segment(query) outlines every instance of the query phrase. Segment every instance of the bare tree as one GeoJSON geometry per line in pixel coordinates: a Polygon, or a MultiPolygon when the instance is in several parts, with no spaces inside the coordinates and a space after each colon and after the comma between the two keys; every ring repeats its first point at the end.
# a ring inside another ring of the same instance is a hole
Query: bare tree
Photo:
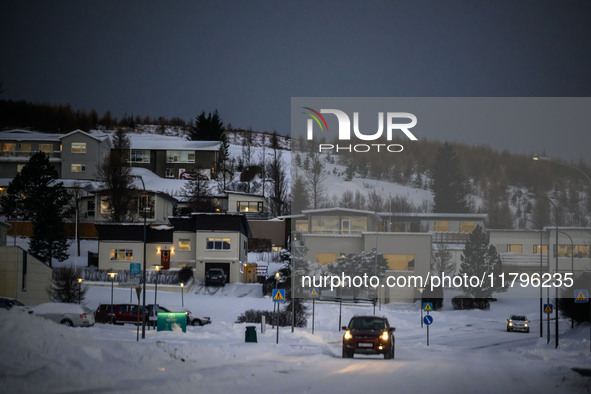
{"type": "Polygon", "coordinates": [[[443,244],[437,244],[436,250],[432,251],[432,272],[437,275],[443,275],[441,274],[450,275],[455,273],[455,262],[452,261],[452,255],[447,245],[443,244]]]}
{"type": "Polygon", "coordinates": [[[309,194],[313,209],[319,208],[324,200],[326,192],[323,184],[326,178],[324,167],[318,153],[312,153],[307,157],[308,161],[308,166],[304,170],[304,175],[307,182],[308,194],[309,194]]]}

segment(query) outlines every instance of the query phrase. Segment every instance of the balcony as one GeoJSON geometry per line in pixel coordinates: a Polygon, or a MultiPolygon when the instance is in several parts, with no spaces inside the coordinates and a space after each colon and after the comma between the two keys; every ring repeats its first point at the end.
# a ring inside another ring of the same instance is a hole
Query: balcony
{"type": "Polygon", "coordinates": [[[432,236],[432,243],[465,243],[469,239],[470,233],[462,233],[440,232],[434,232],[432,236]]]}
{"type": "MultiPolygon", "coordinates": [[[[32,156],[39,151],[23,151],[19,150],[19,151],[8,150],[6,151],[0,151],[0,161],[9,162],[24,162],[28,161],[31,156],[32,156]]],[[[57,161],[61,160],[61,151],[55,151],[53,152],[44,152],[49,157],[50,161],[57,161]]]]}

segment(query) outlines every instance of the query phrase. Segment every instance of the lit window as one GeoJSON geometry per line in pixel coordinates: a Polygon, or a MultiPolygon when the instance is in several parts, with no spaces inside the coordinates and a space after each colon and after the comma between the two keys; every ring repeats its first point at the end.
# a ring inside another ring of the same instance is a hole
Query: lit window
{"type": "Polygon", "coordinates": [[[415,265],[415,257],[416,256],[412,255],[385,254],[384,257],[387,261],[389,270],[402,271],[414,271],[415,265]]]}
{"type": "Polygon", "coordinates": [[[338,254],[324,253],[317,253],[316,256],[316,262],[322,265],[331,264],[336,262],[338,258],[338,254]]]}
{"type": "Polygon", "coordinates": [[[17,173],[21,173],[21,172],[25,165],[23,164],[17,164],[17,173]]]}
{"type": "Polygon", "coordinates": [[[195,153],[190,151],[170,150],[166,151],[167,163],[195,163],[195,153]]]}
{"type": "Polygon", "coordinates": [[[179,250],[183,250],[187,251],[191,250],[191,246],[190,239],[179,239],[179,244],[178,242],[179,250]]]}
{"type": "Polygon", "coordinates": [[[39,144],[39,150],[44,153],[49,154],[53,153],[53,144],[39,144]]]}
{"type": "Polygon", "coordinates": [[[209,250],[230,250],[230,246],[231,242],[230,239],[212,238],[208,238],[207,240],[206,249],[209,250]]]}
{"type": "Polygon", "coordinates": [[[474,231],[475,225],[474,221],[461,221],[459,224],[459,232],[462,233],[470,233],[474,231]]]}
{"type": "Polygon", "coordinates": [[[86,143],[82,143],[74,142],[71,145],[71,152],[74,153],[86,153],[86,143]]]}
{"type": "Polygon", "coordinates": [[[237,201],[237,211],[240,212],[262,212],[263,210],[263,203],[261,202],[237,201]]]}
{"type": "Polygon", "coordinates": [[[142,150],[132,149],[130,152],[130,156],[129,160],[130,162],[141,163],[150,163],[150,151],[148,150],[142,150]]]}
{"type": "Polygon", "coordinates": [[[449,232],[450,225],[449,221],[435,221],[434,224],[433,231],[438,232],[449,232]]]}
{"type": "Polygon", "coordinates": [[[522,254],[522,245],[520,244],[508,244],[507,247],[507,252],[510,252],[518,254],[522,254]]]}
{"type": "Polygon", "coordinates": [[[71,164],[71,172],[85,172],[85,165],[81,164],[71,164]]]}
{"type": "MultiPolygon", "coordinates": [[[[541,253],[547,255],[548,253],[548,245],[542,245],[541,248],[541,253]]],[[[536,254],[540,254],[540,245],[534,245],[533,248],[533,253],[536,254]]]]}
{"type": "Polygon", "coordinates": [[[133,251],[128,249],[111,249],[110,252],[110,260],[113,261],[118,261],[133,260],[133,251]]]}

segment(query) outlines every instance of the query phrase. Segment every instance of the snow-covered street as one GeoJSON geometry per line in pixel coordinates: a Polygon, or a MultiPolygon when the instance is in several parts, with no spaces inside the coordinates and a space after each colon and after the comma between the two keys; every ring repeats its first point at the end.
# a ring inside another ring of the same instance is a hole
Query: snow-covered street
{"type": "MultiPolygon", "coordinates": [[[[279,392],[283,393],[370,392],[388,391],[405,392],[548,392],[589,393],[591,381],[571,368],[591,368],[591,360],[588,324],[571,330],[568,320],[561,321],[560,348],[555,350],[553,333],[551,344],[539,336],[539,323],[536,319],[538,299],[505,298],[493,303],[489,311],[452,311],[447,297],[442,311],[432,312],[434,321],[430,329],[430,346],[426,346],[426,328],[421,328],[418,304],[388,304],[376,309],[376,314],[385,315],[396,328],[396,359],[386,361],[380,356],[356,356],[352,359],[341,359],[341,335],[338,329],[339,307],[333,304],[316,303],[315,332],[311,334],[311,316],[307,328],[281,328],[277,345],[275,330],[269,325],[265,334],[256,327],[258,343],[245,343],[246,324],[235,324],[236,317],[248,308],[273,310],[272,300],[261,296],[260,284],[230,284],[213,295],[195,294],[198,283],[183,294],[166,290],[165,286],[159,287],[158,301],[163,306],[180,307],[181,303],[195,315],[211,316],[213,324],[202,327],[187,327],[187,333],[146,330],[146,338],[137,341],[137,328],[129,324],[118,326],[99,324],[89,328],[69,328],[17,311],[0,311],[0,380],[2,393],[130,392],[135,393],[178,393],[279,392]],[[505,331],[505,318],[517,312],[526,314],[533,320],[530,333],[510,333],[505,331]]],[[[89,286],[85,304],[94,310],[100,303],[110,303],[110,286],[89,286]]],[[[342,325],[346,324],[353,314],[373,314],[373,307],[342,305],[342,325]]],[[[114,288],[114,302],[129,302],[130,290],[114,288]]],[[[154,293],[148,290],[147,301],[153,300],[154,293]]]]}

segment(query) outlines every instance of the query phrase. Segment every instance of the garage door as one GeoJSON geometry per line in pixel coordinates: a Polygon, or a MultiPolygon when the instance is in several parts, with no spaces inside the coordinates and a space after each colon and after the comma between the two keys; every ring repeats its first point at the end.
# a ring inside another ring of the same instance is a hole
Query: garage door
{"type": "Polygon", "coordinates": [[[205,266],[205,272],[212,268],[219,268],[223,270],[226,276],[226,283],[230,283],[230,263],[207,263],[206,261],[205,266]]]}

